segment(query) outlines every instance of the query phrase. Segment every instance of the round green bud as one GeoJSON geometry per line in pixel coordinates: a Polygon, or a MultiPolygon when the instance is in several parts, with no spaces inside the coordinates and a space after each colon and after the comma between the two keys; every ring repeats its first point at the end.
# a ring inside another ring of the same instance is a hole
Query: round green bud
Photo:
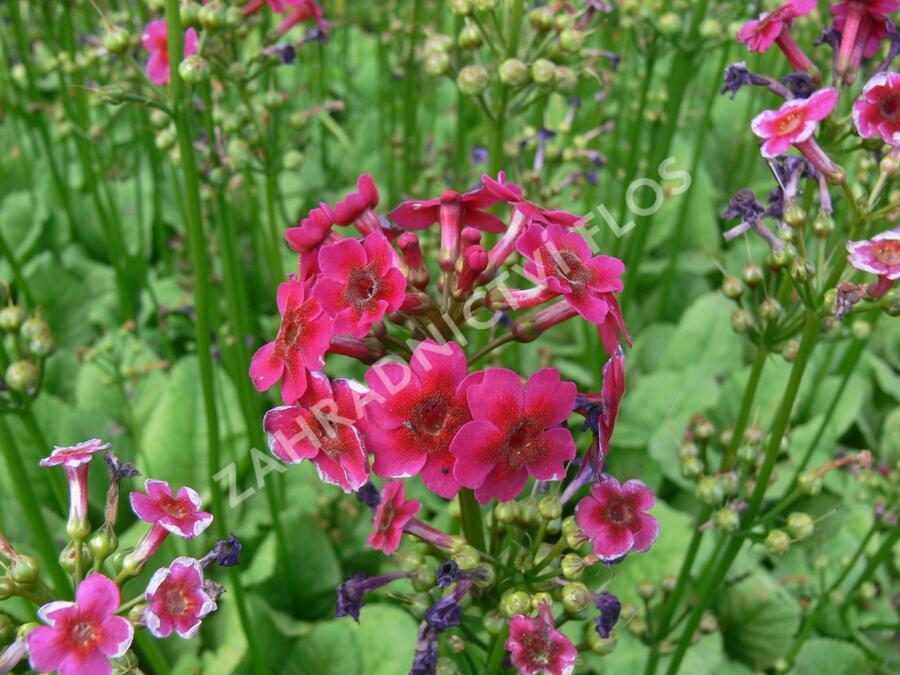
{"type": "Polygon", "coordinates": [[[740,485],[740,479],[737,473],[733,471],[728,471],[718,475],[719,482],[725,495],[728,496],[732,496],[738,494],[740,485]]]}
{"type": "Polygon", "coordinates": [[[234,29],[240,28],[244,22],[243,13],[240,7],[228,7],[225,12],[225,23],[226,27],[234,29]]]}
{"type": "Polygon", "coordinates": [[[453,554],[453,559],[462,570],[469,570],[473,569],[480,563],[480,555],[477,549],[469,545],[465,544],[456,548],[453,554]]]}
{"type": "Polygon", "coordinates": [[[130,36],[125,30],[119,27],[114,27],[104,35],[103,42],[104,48],[110,53],[118,55],[124,54],[128,50],[130,43],[130,36]]]}
{"type": "Polygon", "coordinates": [[[457,83],[461,91],[466,95],[475,96],[484,92],[488,86],[490,81],[490,77],[488,71],[481,65],[474,64],[463,67],[457,76],[457,83]]]}
{"type": "Polygon", "coordinates": [[[807,538],[813,533],[815,526],[813,518],[806,513],[800,512],[794,512],[787,517],[786,529],[790,536],[796,540],[801,540],[807,538]]]}
{"type": "Polygon", "coordinates": [[[679,446],[677,453],[678,461],[683,461],[690,458],[696,458],[700,456],[700,451],[697,445],[691,441],[685,440],[679,446]]]}
{"type": "Polygon", "coordinates": [[[0,613],[0,648],[7,646],[16,638],[16,628],[11,618],[7,614],[0,613]]]}
{"type": "Polygon", "coordinates": [[[518,522],[522,525],[528,527],[537,526],[540,521],[540,516],[535,498],[529,497],[519,503],[519,511],[518,522]]]}
{"type": "Polygon", "coordinates": [[[700,36],[705,39],[709,39],[716,38],[722,35],[723,28],[721,23],[715,19],[709,18],[702,21],[698,30],[700,36]]]}
{"type": "Polygon", "coordinates": [[[488,12],[494,10],[497,6],[499,0],[474,0],[474,7],[479,11],[484,12],[488,12]]]}
{"type": "Polygon", "coordinates": [[[571,580],[576,580],[581,577],[585,569],[585,565],[583,559],[577,554],[573,553],[569,553],[562,558],[560,564],[560,570],[565,578],[571,580]]]}
{"type": "Polygon", "coordinates": [[[555,519],[548,522],[546,528],[546,533],[552,535],[558,535],[560,532],[561,523],[561,519],[555,519]]]}
{"type": "Polygon", "coordinates": [[[758,449],[754,444],[744,443],[739,446],[737,454],[738,459],[748,464],[752,464],[756,462],[758,455],[759,457],[758,449]]]}
{"type": "Polygon", "coordinates": [[[867,581],[860,585],[859,589],[859,593],[862,598],[867,601],[870,601],[876,598],[878,594],[878,590],[876,586],[871,582],[867,581]]]}
{"type": "Polygon", "coordinates": [[[198,85],[206,81],[209,75],[209,69],[205,59],[195,54],[184,59],[179,65],[178,70],[179,74],[183,81],[192,86],[198,85]]]}
{"type": "Polygon", "coordinates": [[[789,549],[791,541],[789,535],[781,529],[776,529],[769,532],[765,540],[765,544],[768,551],[774,555],[783,555],[789,549]]]}
{"type": "Polygon", "coordinates": [[[799,351],[800,342],[796,339],[791,339],[785,343],[782,349],[782,356],[789,362],[793,362],[795,359],[799,351]]]}
{"type": "MultiPolygon", "coordinates": [[[[75,550],[75,544],[70,541],[59,555],[59,562],[65,571],[71,574],[75,573],[75,565],[76,561],[75,550]]],[[[90,550],[85,544],[81,544],[82,566],[82,570],[88,569],[93,563],[93,558],[90,550]]]]}
{"type": "Polygon", "coordinates": [[[9,573],[13,581],[17,584],[23,586],[29,586],[37,580],[40,574],[40,563],[35,557],[24,554],[20,554],[11,566],[9,573]]]}
{"type": "Polygon", "coordinates": [[[496,582],[496,572],[494,566],[485,562],[481,562],[471,570],[470,577],[477,588],[486,589],[492,587],[496,582]]]}
{"type": "Polygon", "coordinates": [[[0,329],[9,332],[17,332],[25,319],[26,315],[25,311],[17,305],[8,305],[0,310],[0,329]]]}
{"type": "Polygon", "coordinates": [[[700,631],[705,634],[709,634],[718,630],[718,622],[716,616],[710,612],[703,612],[699,626],[700,631]]]}
{"type": "Polygon", "coordinates": [[[574,16],[568,13],[559,13],[554,16],[553,25],[556,30],[561,32],[574,26],[575,22],[574,16]]]}
{"type": "Polygon", "coordinates": [[[766,298],[760,303],[759,310],[762,318],[768,321],[777,321],[783,313],[783,309],[780,303],[775,298],[766,298]]]}
{"type": "Polygon", "coordinates": [[[736,510],[730,507],[726,507],[717,511],[714,516],[714,523],[716,527],[726,532],[734,532],[740,527],[740,517],[736,510]]]}
{"type": "Polygon", "coordinates": [[[706,505],[712,505],[720,503],[724,496],[724,492],[717,478],[713,476],[704,476],[698,482],[696,488],[696,494],[706,505]]]}
{"type": "Polygon", "coordinates": [[[668,574],[663,576],[660,582],[660,585],[664,592],[670,593],[676,588],[678,579],[674,574],[668,574]]]}
{"type": "Polygon", "coordinates": [[[835,231],[835,223],[831,214],[821,209],[813,222],[812,229],[814,236],[820,239],[826,239],[835,231]]]}
{"type": "Polygon", "coordinates": [[[573,614],[577,614],[585,610],[591,603],[592,599],[592,595],[586,585],[576,580],[565,585],[561,591],[561,601],[566,611],[573,614]]]}
{"type": "Polygon", "coordinates": [[[450,68],[450,57],[446,52],[440,51],[436,51],[428,54],[423,61],[423,67],[426,73],[434,77],[446,75],[450,68]]]}
{"type": "Polygon", "coordinates": [[[482,623],[489,635],[497,636],[506,624],[506,619],[498,610],[492,610],[485,613],[482,620],[482,623]]]}
{"type": "Polygon", "coordinates": [[[722,288],[723,292],[729,299],[736,300],[740,298],[743,293],[744,285],[740,278],[733,276],[726,276],[723,280],[722,288]]]}
{"type": "Polygon", "coordinates": [[[855,320],[851,326],[851,332],[855,340],[865,340],[871,335],[872,327],[869,322],[862,320],[855,320]]]}
{"type": "Polygon", "coordinates": [[[37,386],[39,378],[39,370],[34,364],[28,361],[20,360],[10,364],[6,371],[5,378],[6,384],[11,390],[23,393],[27,393],[32,391],[37,386]]]}
{"type": "Polygon", "coordinates": [[[667,12],[658,18],[658,27],[661,33],[665,35],[672,36],[676,35],[682,30],[682,19],[676,12],[667,12]]]}
{"type": "MultiPolygon", "coordinates": [[[[435,675],[459,675],[460,671],[454,660],[444,657],[440,657],[435,668],[435,675]]],[[[448,642],[451,646],[451,650],[455,653],[459,654],[465,652],[465,643],[460,635],[452,635],[448,638],[448,642]]]]}
{"type": "Polygon", "coordinates": [[[523,85],[528,79],[529,74],[528,67],[519,59],[512,58],[504,61],[499,68],[499,78],[501,82],[509,86],[516,87],[523,85]]]}
{"type": "Polygon", "coordinates": [[[574,516],[567,516],[562,520],[561,527],[561,533],[565,536],[571,533],[580,532],[580,529],[574,516]]]}
{"type": "Polygon", "coordinates": [[[611,633],[609,638],[602,638],[592,625],[585,631],[585,635],[588,646],[592,652],[602,656],[611,654],[615,649],[617,642],[617,638],[615,632],[611,633]]]}
{"type": "Polygon", "coordinates": [[[802,228],[805,224],[807,219],[807,214],[797,203],[789,203],[784,205],[783,220],[790,227],[796,229],[802,228]]]}
{"type": "Polygon", "coordinates": [[[294,170],[300,167],[304,160],[304,156],[302,152],[296,150],[292,150],[285,153],[282,161],[284,168],[290,170],[294,170]]]}
{"type": "Polygon", "coordinates": [[[760,426],[750,425],[744,430],[743,439],[745,442],[754,446],[759,446],[763,441],[765,437],[765,432],[760,426]]]}
{"type": "Polygon", "coordinates": [[[508,619],[514,616],[528,614],[531,607],[531,597],[525,591],[512,591],[507,593],[501,598],[500,605],[500,610],[508,619]]]}
{"type": "Polygon", "coordinates": [[[540,31],[549,31],[553,26],[554,22],[553,13],[545,6],[540,6],[529,11],[528,16],[529,23],[536,29],[540,31]]]}
{"type": "Polygon", "coordinates": [[[778,249],[774,250],[770,255],[767,262],[770,269],[774,271],[780,270],[788,266],[796,258],[796,249],[791,245],[787,244],[778,249]]]}
{"type": "Polygon", "coordinates": [[[11,597],[16,593],[16,585],[8,576],[0,577],[0,601],[8,600],[11,597]]]}
{"type": "Polygon", "coordinates": [[[191,1],[181,2],[180,12],[181,20],[184,27],[195,27],[199,26],[199,13],[202,5],[197,2],[191,1]]]}
{"type": "Polygon", "coordinates": [[[568,66],[557,66],[556,69],[554,86],[557,91],[561,93],[571,93],[576,88],[578,80],[577,72],[568,66]]]}
{"type": "Polygon", "coordinates": [[[158,132],[155,137],[155,144],[158,149],[165,152],[174,148],[177,138],[177,133],[174,127],[166,127],[158,132]]]}
{"type": "Polygon", "coordinates": [[[541,517],[546,520],[552,520],[560,518],[562,514],[562,506],[559,497],[552,495],[547,495],[541,499],[538,505],[538,510],[541,517]]]}
{"type": "Polygon", "coordinates": [[[515,523],[519,517],[519,504],[515,501],[509,501],[497,504],[494,511],[494,515],[500,523],[509,524],[515,523]]]}
{"type": "Polygon", "coordinates": [[[429,570],[425,567],[421,567],[415,571],[410,580],[412,586],[416,591],[423,592],[427,591],[433,588],[435,584],[435,580],[433,572],[429,570]]]}
{"type": "Polygon", "coordinates": [[[424,46],[424,53],[434,53],[441,52],[449,54],[453,47],[453,43],[450,37],[446,35],[438,33],[430,36],[426,39],[424,46]]]}
{"type": "Polygon", "coordinates": [[[286,100],[286,96],[282,92],[271,90],[265,93],[263,102],[266,109],[270,111],[274,111],[282,108],[286,100]]]}
{"type": "Polygon", "coordinates": [[[587,35],[586,33],[573,28],[567,28],[561,32],[559,37],[560,45],[564,51],[571,52],[577,52],[582,48],[585,42],[587,35]]]}
{"type": "Polygon", "coordinates": [[[755,288],[762,284],[764,277],[764,273],[761,267],[752,262],[745,265],[742,271],[742,276],[745,283],[752,288],[755,288]]]}
{"type": "Polygon", "coordinates": [[[750,331],[753,326],[753,316],[748,310],[739,309],[732,314],[731,321],[732,327],[735,332],[739,334],[744,334],[750,331]]]}
{"type": "Polygon", "coordinates": [[[702,462],[696,457],[689,457],[680,462],[680,467],[681,473],[684,478],[691,479],[697,477],[702,473],[703,467],[702,462]]]}
{"type": "Polygon", "coordinates": [[[130,609],[128,615],[128,619],[133,623],[139,623],[143,622],[145,610],[147,609],[147,605],[142,603],[130,609]]]}
{"type": "Polygon", "coordinates": [[[883,296],[879,305],[880,309],[889,316],[894,317],[900,316],[900,289],[893,289],[883,296]]]}
{"type": "Polygon", "coordinates": [[[812,471],[806,471],[798,476],[798,487],[803,494],[810,495],[816,495],[821,491],[822,485],[822,478],[812,471]]]}
{"type": "Polygon", "coordinates": [[[451,11],[455,16],[464,17],[471,15],[473,8],[472,0],[450,0],[450,7],[451,11]]]}
{"type": "Polygon", "coordinates": [[[789,272],[793,280],[799,283],[801,283],[808,281],[815,275],[815,267],[812,262],[809,261],[802,258],[797,258],[791,263],[789,272]]]}
{"type": "Polygon", "coordinates": [[[538,59],[531,65],[531,76],[534,82],[540,85],[548,85],[554,81],[556,76],[556,65],[547,59],[538,59]]]}
{"type": "Polygon", "coordinates": [[[23,338],[27,340],[32,340],[41,335],[49,333],[49,325],[42,319],[38,317],[29,317],[21,324],[20,333],[23,338]]]}
{"type": "Polygon", "coordinates": [[[199,9],[198,14],[198,20],[200,25],[207,30],[217,30],[225,27],[227,23],[226,13],[221,3],[217,0],[213,0],[199,9]]]}
{"type": "Polygon", "coordinates": [[[638,583],[636,590],[639,596],[645,600],[649,600],[653,598],[657,591],[657,585],[651,579],[645,579],[638,583]]]}
{"type": "Polygon", "coordinates": [[[94,532],[88,539],[88,545],[95,560],[104,561],[118,549],[118,538],[113,529],[104,525],[94,532]]]}
{"type": "Polygon", "coordinates": [[[695,422],[694,428],[694,432],[697,439],[703,442],[707,442],[712,439],[716,431],[714,424],[709,419],[701,418],[695,422]]]}
{"type": "Polygon", "coordinates": [[[466,24],[462,29],[459,34],[457,41],[461,48],[474,50],[480,48],[483,43],[483,38],[480,30],[476,25],[470,24],[466,24]]]}
{"type": "Polygon", "coordinates": [[[628,629],[633,635],[640,636],[646,632],[647,628],[646,620],[641,616],[635,616],[627,625],[628,629]]]}
{"type": "Polygon", "coordinates": [[[542,605],[546,605],[552,607],[553,603],[553,599],[550,593],[541,591],[533,594],[531,598],[531,608],[533,612],[537,612],[542,605]]]}

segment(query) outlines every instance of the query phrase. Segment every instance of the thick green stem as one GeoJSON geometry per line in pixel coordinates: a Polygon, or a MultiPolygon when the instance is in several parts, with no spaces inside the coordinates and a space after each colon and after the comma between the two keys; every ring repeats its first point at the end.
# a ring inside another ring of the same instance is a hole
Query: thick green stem
{"type": "Polygon", "coordinates": [[[483,552],[487,551],[485,539],[481,508],[475,497],[474,492],[467,488],[463,488],[459,494],[459,499],[463,530],[465,536],[470,545],[483,552]]]}

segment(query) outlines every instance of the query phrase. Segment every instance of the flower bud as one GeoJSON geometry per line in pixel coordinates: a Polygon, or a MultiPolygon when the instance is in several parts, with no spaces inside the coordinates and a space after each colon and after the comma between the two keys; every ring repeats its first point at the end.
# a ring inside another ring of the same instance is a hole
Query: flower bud
{"type": "Polygon", "coordinates": [[[577,524],[573,516],[569,516],[562,521],[561,529],[562,534],[566,541],[568,547],[572,549],[577,549],[583,543],[589,539],[577,524]]]}
{"type": "Polygon", "coordinates": [[[736,510],[730,507],[726,507],[716,512],[714,516],[714,523],[716,527],[726,532],[734,532],[740,527],[740,517],[736,510]]]}
{"type": "Polygon", "coordinates": [[[483,12],[488,12],[494,10],[498,5],[499,0],[474,0],[474,6],[476,10],[483,12]]]}
{"type": "Polygon", "coordinates": [[[103,45],[106,50],[113,54],[120,55],[125,53],[129,49],[130,38],[128,33],[120,27],[114,27],[106,33],[103,39],[103,45]]]}
{"type": "Polygon", "coordinates": [[[471,570],[469,575],[477,588],[486,589],[492,587],[496,582],[496,572],[494,566],[486,562],[481,562],[471,570]]]}
{"type": "MultiPolygon", "coordinates": [[[[70,541],[59,555],[59,562],[62,568],[67,572],[71,574],[75,573],[75,543],[70,541]]],[[[87,545],[81,543],[82,558],[81,562],[82,570],[88,569],[93,563],[93,558],[90,550],[87,545]]]]}
{"type": "Polygon", "coordinates": [[[807,538],[813,533],[815,525],[814,520],[808,514],[801,512],[794,512],[789,515],[787,519],[786,528],[791,537],[797,540],[801,540],[807,538]]]}
{"type": "Polygon", "coordinates": [[[668,593],[672,592],[676,588],[678,580],[676,576],[672,574],[668,574],[663,576],[660,582],[660,585],[664,592],[668,593]]]}
{"type": "Polygon", "coordinates": [[[178,70],[179,74],[183,81],[192,86],[195,86],[204,82],[208,78],[209,70],[206,61],[198,55],[194,54],[184,59],[179,65],[178,70]]]}
{"type": "Polygon", "coordinates": [[[464,17],[471,15],[473,11],[473,5],[472,0],[450,0],[450,7],[451,11],[455,16],[464,17]]]}
{"type": "Polygon", "coordinates": [[[760,303],[759,310],[763,319],[773,322],[778,320],[784,311],[780,303],[775,298],[767,298],[760,303]]]}
{"type": "Polygon", "coordinates": [[[118,537],[111,527],[102,526],[90,536],[87,543],[95,559],[101,563],[116,551],[118,547],[118,537]]]}
{"type": "Polygon", "coordinates": [[[701,474],[704,467],[698,457],[688,457],[679,463],[682,476],[688,479],[695,478],[701,474]]]}
{"type": "Polygon", "coordinates": [[[556,66],[554,88],[561,93],[571,93],[577,85],[578,78],[576,72],[571,68],[567,66],[556,66]]]}
{"type": "Polygon", "coordinates": [[[716,616],[710,612],[703,612],[699,626],[700,631],[705,634],[709,634],[718,630],[718,622],[716,616]]]}
{"type": "Polygon", "coordinates": [[[559,36],[560,44],[563,50],[569,52],[578,52],[584,45],[587,33],[574,29],[570,28],[562,31],[559,36]]]}
{"type": "Polygon", "coordinates": [[[716,429],[713,423],[707,419],[703,418],[697,420],[694,426],[695,437],[702,442],[709,442],[715,434],[716,429]]]}
{"type": "Polygon", "coordinates": [[[740,278],[733,276],[726,276],[723,280],[722,288],[723,292],[729,299],[736,300],[740,298],[743,293],[744,285],[740,278]]]}
{"type": "Polygon", "coordinates": [[[552,607],[553,599],[549,592],[535,592],[531,598],[531,608],[533,612],[538,612],[542,605],[546,605],[552,607]]]}
{"type": "Polygon", "coordinates": [[[782,356],[789,362],[793,362],[795,359],[799,350],[800,342],[796,339],[791,339],[785,343],[782,349],[782,356]]]}
{"type": "Polygon", "coordinates": [[[26,315],[23,309],[16,305],[8,305],[0,310],[0,329],[13,333],[18,331],[24,320],[26,315]]]}
{"type": "Polygon", "coordinates": [[[489,84],[489,75],[486,69],[480,65],[474,64],[463,67],[457,78],[457,83],[461,91],[466,95],[475,96],[484,92],[489,84]]]}
{"type": "Polygon", "coordinates": [[[500,611],[508,618],[529,613],[531,606],[531,599],[529,595],[523,591],[507,591],[500,600],[500,611]]]}
{"type": "Polygon", "coordinates": [[[0,601],[4,601],[7,600],[15,594],[16,590],[15,584],[8,576],[0,577],[0,601]]]}
{"type": "Polygon", "coordinates": [[[682,19],[676,12],[668,12],[659,17],[657,25],[661,33],[668,36],[675,36],[682,30],[682,19]]]}
{"type": "Polygon", "coordinates": [[[753,326],[753,316],[748,310],[739,309],[732,314],[731,321],[732,327],[735,332],[739,334],[744,334],[750,331],[753,326]]]}
{"type": "Polygon", "coordinates": [[[536,29],[540,31],[549,31],[553,26],[553,13],[545,6],[540,6],[528,12],[528,22],[536,29]]]}
{"type": "Polygon", "coordinates": [[[453,554],[453,559],[458,565],[461,570],[470,570],[476,567],[480,561],[480,555],[477,549],[470,545],[464,544],[456,549],[453,554]]]}
{"type": "Polygon", "coordinates": [[[502,83],[512,87],[517,87],[526,83],[529,74],[527,65],[518,59],[512,58],[506,60],[500,65],[499,72],[499,78],[502,83]]]}
{"type": "Polygon", "coordinates": [[[502,629],[506,624],[506,620],[500,612],[495,610],[484,613],[482,621],[486,631],[491,635],[498,635],[502,629]]]}
{"type": "Polygon", "coordinates": [[[561,517],[562,513],[562,506],[559,497],[552,495],[547,495],[538,503],[538,510],[541,517],[546,520],[553,520],[561,517]]]}
{"type": "Polygon", "coordinates": [[[37,385],[39,378],[39,370],[34,364],[28,361],[20,360],[10,364],[6,371],[5,378],[6,384],[11,390],[23,393],[31,392],[37,385]]]}
{"type": "Polygon", "coordinates": [[[820,239],[826,239],[835,231],[835,223],[831,214],[821,209],[813,222],[812,229],[814,235],[820,239]]]}
{"type": "Polygon", "coordinates": [[[517,521],[519,516],[519,509],[518,502],[512,501],[498,503],[494,509],[494,514],[498,521],[505,524],[511,524],[517,521]]]}
{"type": "Polygon", "coordinates": [[[770,531],[765,540],[765,544],[769,552],[775,555],[782,555],[787,552],[790,546],[790,538],[788,534],[782,530],[777,529],[770,531]]]}
{"type": "Polygon", "coordinates": [[[743,279],[746,284],[752,288],[758,287],[764,281],[764,274],[762,268],[751,262],[744,266],[742,273],[743,279]]]}
{"type": "Polygon", "coordinates": [[[130,609],[128,613],[128,620],[137,625],[144,625],[145,612],[147,608],[146,604],[141,603],[130,609]]]}
{"type": "Polygon", "coordinates": [[[888,316],[895,317],[900,316],[900,289],[893,289],[884,295],[880,302],[879,306],[888,316]]]}
{"type": "Polygon", "coordinates": [[[7,646],[15,639],[16,633],[15,625],[8,615],[0,613],[0,648],[7,646]]]}
{"type": "Polygon", "coordinates": [[[807,214],[799,205],[794,202],[792,203],[786,203],[784,208],[783,219],[788,226],[794,229],[802,228],[805,224],[807,219],[807,214]]]}
{"type": "Polygon", "coordinates": [[[699,480],[696,489],[696,494],[706,505],[713,505],[719,503],[723,499],[724,494],[721,486],[716,478],[712,476],[705,476],[699,480]]]}
{"type": "Polygon", "coordinates": [[[416,570],[412,577],[410,577],[410,582],[414,590],[421,592],[427,591],[433,588],[435,584],[434,575],[424,566],[416,570]]]}
{"type": "Polygon", "coordinates": [[[445,52],[441,51],[437,51],[428,54],[425,58],[423,63],[423,67],[426,73],[435,77],[443,75],[449,71],[450,65],[450,56],[445,52]]]}
{"type": "Polygon", "coordinates": [[[518,522],[525,527],[530,527],[537,526],[540,520],[540,516],[536,502],[533,497],[529,497],[519,503],[519,509],[518,522]]]}
{"type": "Polygon", "coordinates": [[[644,579],[637,586],[637,592],[640,597],[646,600],[650,600],[656,594],[657,588],[656,584],[651,579],[644,579]]]}
{"type": "Polygon", "coordinates": [[[678,461],[684,461],[690,458],[695,458],[699,457],[700,451],[696,444],[690,441],[683,441],[679,446],[677,453],[678,461]]]}
{"type": "Polygon", "coordinates": [[[546,59],[538,59],[531,65],[531,76],[534,82],[540,85],[547,85],[554,81],[556,74],[556,67],[554,63],[546,59]]]}
{"type": "Polygon", "coordinates": [[[198,13],[198,19],[202,28],[209,30],[217,30],[225,27],[227,22],[225,11],[221,3],[217,0],[214,0],[201,7],[198,13]]]}
{"type": "Polygon", "coordinates": [[[466,24],[462,29],[459,34],[457,41],[461,48],[475,50],[481,47],[483,43],[483,38],[480,30],[475,24],[466,24]]]}
{"type": "Polygon", "coordinates": [[[809,261],[802,258],[797,258],[790,264],[790,274],[793,280],[799,283],[804,283],[813,277],[815,273],[815,266],[809,261]]]}
{"type": "Polygon", "coordinates": [[[573,614],[577,614],[585,610],[592,602],[592,595],[585,584],[577,581],[573,581],[565,585],[561,591],[561,601],[566,611],[573,614]]]}
{"type": "Polygon", "coordinates": [[[576,580],[581,577],[586,567],[583,560],[580,555],[573,553],[569,553],[564,556],[560,563],[560,570],[565,578],[571,580],[576,580]]]}
{"type": "Polygon", "coordinates": [[[803,494],[810,495],[816,495],[821,491],[822,485],[822,478],[812,471],[808,471],[801,474],[798,478],[798,487],[803,494]]]}
{"type": "Polygon", "coordinates": [[[602,656],[611,654],[614,650],[617,644],[617,636],[613,633],[607,638],[602,638],[597,631],[592,628],[585,631],[585,635],[589,648],[595,653],[602,656]]]}
{"type": "Polygon", "coordinates": [[[22,586],[29,586],[34,583],[38,579],[40,572],[40,563],[35,557],[25,554],[20,554],[12,565],[9,572],[10,576],[15,583],[22,586]]]}
{"type": "Polygon", "coordinates": [[[796,257],[796,250],[791,244],[786,244],[779,249],[772,251],[767,262],[769,268],[774,271],[780,270],[788,266],[796,257]]]}

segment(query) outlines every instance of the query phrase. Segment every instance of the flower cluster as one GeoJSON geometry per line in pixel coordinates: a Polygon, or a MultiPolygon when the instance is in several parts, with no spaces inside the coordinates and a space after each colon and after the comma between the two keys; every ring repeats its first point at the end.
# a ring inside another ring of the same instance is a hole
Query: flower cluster
{"type": "MultiPolygon", "coordinates": [[[[458,624],[463,597],[472,599],[488,623],[504,615],[509,619],[509,652],[522,673],[545,658],[545,672],[569,672],[576,652],[570,639],[556,628],[549,610],[554,600],[584,610],[592,596],[573,570],[620,563],[628,553],[647,551],[658,535],[657,521],[646,512],[654,505],[654,494],[639,480],[620,482],[606,473],[605,460],[624,390],[624,344],[629,342],[618,300],[625,265],[615,257],[594,254],[584,219],[566,211],[547,209],[533,202],[501,173],[467,192],[446,191],[436,199],[407,201],[379,216],[380,195],[372,176],[360,175],[356,191],[334,204],[321,203],[284,236],[298,256],[297,271],[278,288],[277,304],[281,320],[275,339],[256,350],[248,375],[261,392],[279,384],[283,404],[268,411],[263,422],[272,454],[285,463],[311,462],[322,480],[354,493],[374,511],[369,545],[390,555],[400,552],[404,534],[431,544],[437,569],[416,582],[435,589],[434,603],[423,620],[412,672],[434,673],[440,636],[458,624]],[[497,355],[506,344],[532,341],[554,326],[579,317],[593,324],[609,357],[599,392],[582,392],[551,366],[523,375],[499,362],[482,369],[472,367],[480,359],[497,355]],[[525,503],[537,512],[535,497],[521,499],[530,483],[547,495],[540,502],[540,517],[522,520],[529,527],[541,521],[528,578],[537,578],[542,567],[558,568],[562,555],[578,561],[561,586],[547,581],[536,605],[522,591],[497,593],[498,573],[488,552],[519,533],[511,526],[525,503]],[[464,538],[420,521],[424,502],[405,496],[414,476],[428,492],[450,501],[462,517],[464,538]],[[327,376],[328,354],[351,356],[368,366],[362,381],[327,376]],[[568,420],[580,414],[590,435],[582,457],[568,420]],[[481,506],[490,504],[493,541],[485,541],[481,506]],[[426,245],[433,240],[439,248],[429,255],[426,245]],[[577,505],[569,500],[587,493],[577,505]],[[577,553],[590,542],[590,553],[577,553]]],[[[384,585],[420,574],[406,570],[375,577],[355,576],[338,589],[338,614],[359,619],[364,596],[384,585]]],[[[610,614],[598,639],[609,638],[610,614]]]]}
{"type": "Polygon", "coordinates": [[[205,616],[216,609],[216,602],[224,588],[205,577],[205,570],[214,563],[225,566],[237,564],[241,544],[233,537],[216,545],[204,558],[177,557],[169,566],[156,569],[146,588],[130,601],[122,602],[121,591],[127,581],[142,571],[170,533],[187,541],[201,535],[212,522],[212,515],[202,511],[199,495],[187,486],[174,492],[167,482],[147,479],[144,492],[133,491],[129,497],[135,516],[151,526],[132,549],[120,550],[116,532],[121,482],[139,475],[132,465],[123,463],[97,438],[72,446],[56,448],[39,464],[43,467],[63,467],[68,481],[70,504],[67,532],[70,541],[57,562],[51,561],[50,585],[41,578],[41,565],[36,558],[18,551],[0,534],[0,558],[9,563],[8,576],[0,577],[7,595],[18,595],[38,606],[37,614],[42,624],[24,624],[19,631],[25,647],[10,666],[28,654],[32,669],[39,672],[58,672],[64,675],[109,675],[114,668],[130,662],[129,652],[136,629],[145,629],[156,638],[168,637],[173,631],[186,640],[196,635],[205,616]],[[88,516],[88,474],[94,454],[104,453],[110,477],[103,524],[93,531],[88,516]],[[75,588],[74,601],[53,598],[69,583],[68,574],[75,588]]]}

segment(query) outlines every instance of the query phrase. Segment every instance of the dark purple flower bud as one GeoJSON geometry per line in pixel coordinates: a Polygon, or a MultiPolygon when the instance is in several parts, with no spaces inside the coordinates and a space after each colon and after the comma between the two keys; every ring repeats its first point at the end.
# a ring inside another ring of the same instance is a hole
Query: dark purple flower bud
{"type": "Polygon", "coordinates": [[[238,566],[242,547],[236,535],[232,534],[227,539],[218,541],[215,545],[212,552],[218,565],[224,567],[238,566]]]}
{"type": "Polygon", "coordinates": [[[743,188],[736,193],[730,201],[728,207],[722,215],[725,220],[739,219],[744,222],[752,222],[756,220],[763,214],[765,210],[756,198],[753,192],[747,188],[743,188]]]}
{"type": "Polygon", "coordinates": [[[412,572],[396,572],[372,577],[358,573],[337,587],[337,604],[336,613],[337,617],[349,616],[353,617],[355,621],[359,622],[360,612],[364,604],[364,595],[401,578],[407,578],[411,576],[412,572]]]}
{"type": "Polygon", "coordinates": [[[458,564],[452,560],[448,560],[441,563],[436,569],[436,581],[438,586],[442,588],[446,588],[459,579],[460,573],[458,564]]]}
{"type": "Polygon", "coordinates": [[[819,46],[823,44],[827,44],[831,46],[836,55],[839,50],[839,46],[841,41],[841,33],[834,28],[832,24],[822,30],[819,36],[814,43],[815,46],[819,46]]]}
{"type": "Polygon", "coordinates": [[[424,619],[430,628],[438,635],[449,628],[460,625],[463,611],[461,606],[458,603],[454,595],[450,595],[441,599],[426,610],[424,619]]]}
{"type": "Polygon", "coordinates": [[[296,50],[292,44],[285,44],[276,46],[276,51],[280,60],[283,65],[292,65],[296,60],[296,50]]]}
{"type": "Polygon", "coordinates": [[[767,200],[768,206],[764,214],[765,215],[779,220],[783,218],[784,202],[784,192],[779,188],[774,188],[770,193],[767,200]]]}
{"type": "Polygon", "coordinates": [[[355,494],[356,498],[362,503],[369,507],[374,512],[380,504],[381,496],[379,490],[370,482],[366,482],[355,494]]]}
{"type": "Polygon", "coordinates": [[[437,635],[428,626],[426,622],[423,622],[419,631],[414,659],[409,675],[433,675],[435,674],[439,657],[437,639],[437,635]]]}
{"type": "Polygon", "coordinates": [[[109,477],[111,481],[119,482],[125,479],[135,477],[141,475],[139,471],[130,463],[123,463],[111,452],[107,452],[105,456],[105,460],[108,466],[109,473],[109,477]]]}
{"type": "Polygon", "coordinates": [[[738,62],[727,67],[724,76],[724,80],[725,84],[720,91],[721,94],[730,94],[732,101],[736,95],[743,87],[751,85],[751,79],[749,70],[744,62],[738,62]]]}
{"type": "Polygon", "coordinates": [[[487,148],[482,146],[474,146],[471,151],[471,160],[473,164],[487,164],[489,155],[487,148]]]}
{"type": "Polygon", "coordinates": [[[816,88],[812,78],[807,72],[794,72],[783,77],[782,81],[788,88],[794,97],[805,99],[812,95],[816,88]]]}
{"type": "Polygon", "coordinates": [[[611,632],[618,620],[621,610],[621,603],[616,596],[608,592],[602,592],[594,595],[594,603],[600,614],[595,620],[597,633],[604,639],[609,638],[611,632]]]}

